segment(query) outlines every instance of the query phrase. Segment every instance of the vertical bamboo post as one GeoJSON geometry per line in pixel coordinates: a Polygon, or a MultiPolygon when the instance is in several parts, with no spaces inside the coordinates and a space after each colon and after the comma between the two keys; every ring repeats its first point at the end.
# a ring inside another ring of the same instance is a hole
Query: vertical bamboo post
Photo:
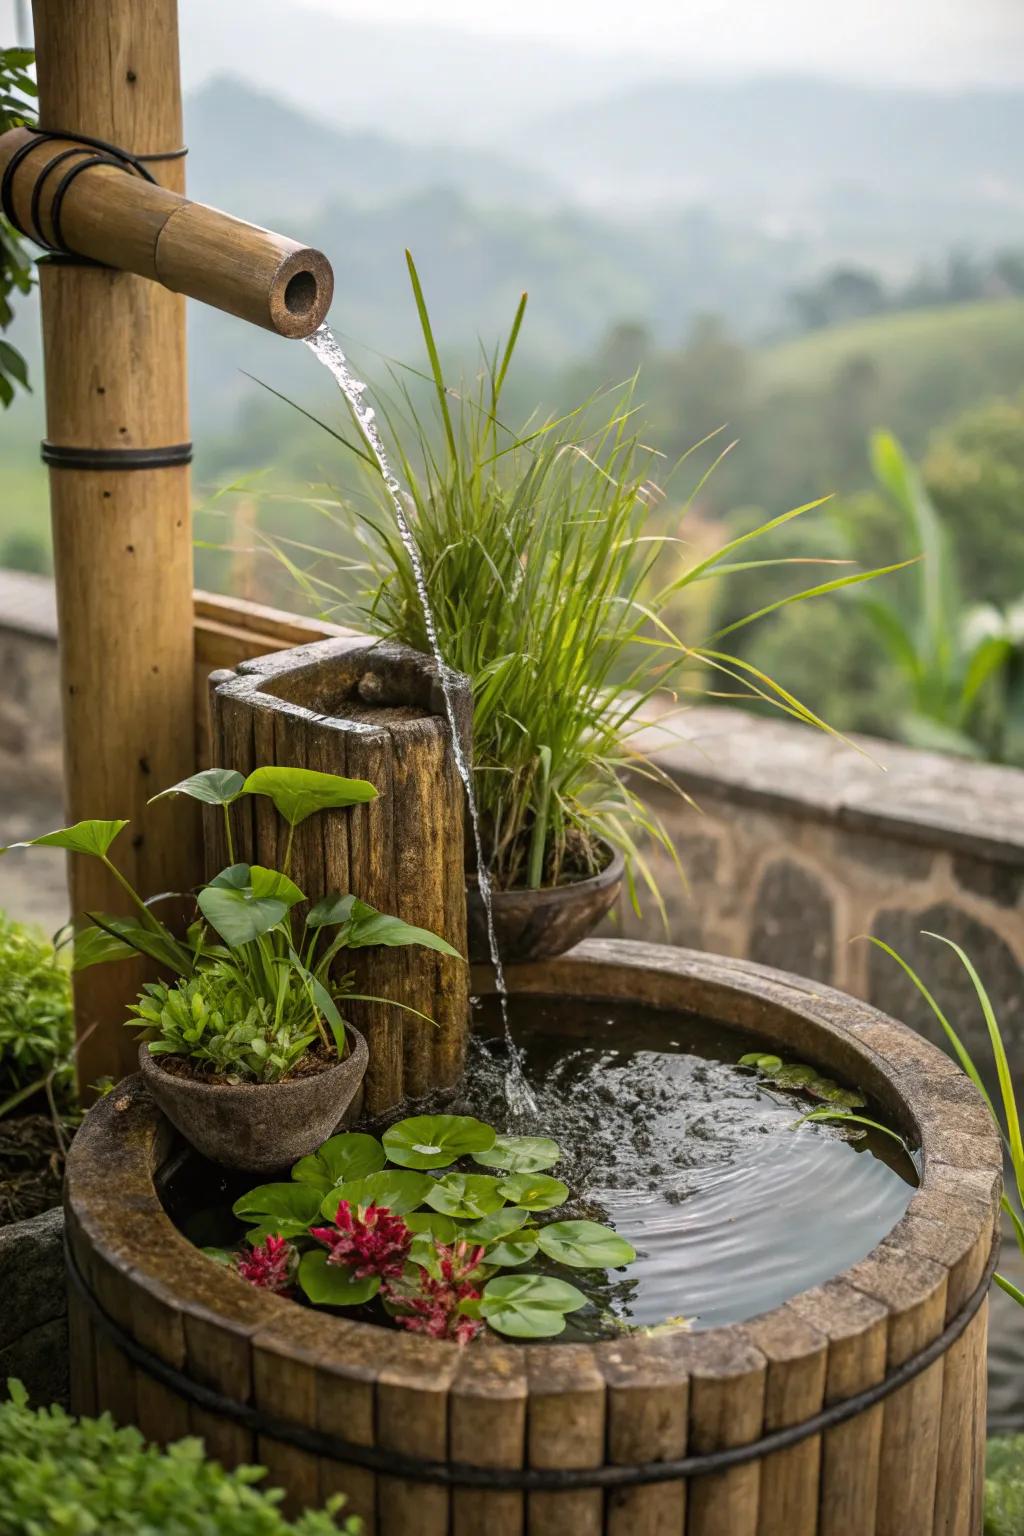
{"type": "MultiPolygon", "coordinates": [[[[68,819],[129,817],[132,823],[115,850],[123,868],[141,891],[186,890],[199,874],[197,839],[180,822],[147,810],[148,797],[194,770],[192,572],[184,299],[154,281],[62,256],[43,263],[41,273],[49,473],[62,674],[68,819]]],[[[95,136],[147,157],[152,174],[165,187],[181,193],[184,184],[176,0],[95,0],[86,8],[67,0],[33,0],[41,127],[95,136]]],[[[80,1084],[130,1069],[135,1047],[123,1028],[124,1006],[137,989],[136,966],[91,969],[75,981],[80,1084]]],[[[75,859],[70,868],[71,911],[121,908],[124,900],[95,861],[75,859]]]]}

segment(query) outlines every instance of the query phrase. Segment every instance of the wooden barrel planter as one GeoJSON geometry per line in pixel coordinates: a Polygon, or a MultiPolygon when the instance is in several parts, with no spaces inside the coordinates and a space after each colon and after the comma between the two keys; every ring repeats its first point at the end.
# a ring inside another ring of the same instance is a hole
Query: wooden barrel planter
{"type": "Polygon", "coordinates": [[[982,1102],[953,1062],[914,1033],[835,990],[753,965],[664,947],[593,940],[565,957],[515,970],[513,987],[537,994],[632,1000],[730,1023],[864,1088],[923,1153],[922,1182],[904,1218],[862,1262],[750,1322],[695,1332],[585,1344],[522,1345],[482,1341],[466,1349],[309,1310],[244,1285],[188,1244],[163,1211],[154,1178],[171,1149],[170,1132],[135,1078],[90,1112],[72,1147],[67,1180],[74,1406],[83,1413],[105,1408],[160,1442],[196,1432],[220,1460],[263,1462],[296,1509],[343,1490],[371,1536],[920,1536],[979,1536],[985,1418],[987,1292],[997,1245],[1002,1150],[982,1102]]]}

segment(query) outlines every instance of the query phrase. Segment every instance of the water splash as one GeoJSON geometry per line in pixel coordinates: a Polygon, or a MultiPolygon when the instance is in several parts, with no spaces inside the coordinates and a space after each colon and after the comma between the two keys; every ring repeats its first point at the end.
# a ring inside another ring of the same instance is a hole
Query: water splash
{"type": "Polygon", "coordinates": [[[489,952],[502,1009],[508,1065],[505,1090],[510,1109],[517,1115],[536,1110],[534,1097],[525,1077],[519,1051],[512,1040],[508,1017],[506,981],[495,927],[492,878],[484,854],[481,826],[471,766],[465,753],[457,719],[452,671],[445,661],[430,600],[422,558],[406,511],[404,491],[390,464],[376,420],[375,411],[365,398],[367,385],[354,375],[343,351],[328,325],[324,324],[305,342],[319,362],[328,369],[342,392],[375,459],[394,509],[398,531],[409,560],[422,610],[429,647],[438,669],[457,769],[464,788],[473,837],[480,897],[485,913],[489,952]]]}

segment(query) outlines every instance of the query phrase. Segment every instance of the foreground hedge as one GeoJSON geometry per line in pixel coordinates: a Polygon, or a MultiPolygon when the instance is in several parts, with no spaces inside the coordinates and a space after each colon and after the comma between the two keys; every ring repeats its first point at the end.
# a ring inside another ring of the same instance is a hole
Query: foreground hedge
{"type": "Polygon", "coordinates": [[[97,1419],[75,1420],[58,1407],[35,1411],[28,1408],[26,1392],[19,1382],[10,1382],[10,1400],[0,1405],[0,1536],[176,1536],[338,1536],[339,1530],[357,1536],[362,1523],[352,1518],[339,1525],[333,1516],[342,1500],[330,1501],[324,1511],[306,1513],[293,1523],[286,1520],[277,1507],[282,1495],[279,1490],[259,1491],[253,1485],[265,1475],[264,1468],[242,1467],[229,1474],[218,1464],[204,1459],[202,1441],[185,1438],[164,1451],[147,1444],[137,1430],[116,1428],[108,1413],[97,1419]]]}

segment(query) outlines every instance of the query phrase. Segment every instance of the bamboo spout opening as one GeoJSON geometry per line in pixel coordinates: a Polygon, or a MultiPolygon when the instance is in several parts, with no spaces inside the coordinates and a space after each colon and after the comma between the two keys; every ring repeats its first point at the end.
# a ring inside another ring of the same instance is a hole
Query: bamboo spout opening
{"type": "Polygon", "coordinates": [[[204,205],[128,172],[124,167],[72,140],[41,136],[21,127],[0,137],[0,162],[7,210],[19,227],[33,238],[116,269],[138,274],[288,338],[308,337],[323,323],[333,296],[333,273],[323,253],[204,205]]]}

